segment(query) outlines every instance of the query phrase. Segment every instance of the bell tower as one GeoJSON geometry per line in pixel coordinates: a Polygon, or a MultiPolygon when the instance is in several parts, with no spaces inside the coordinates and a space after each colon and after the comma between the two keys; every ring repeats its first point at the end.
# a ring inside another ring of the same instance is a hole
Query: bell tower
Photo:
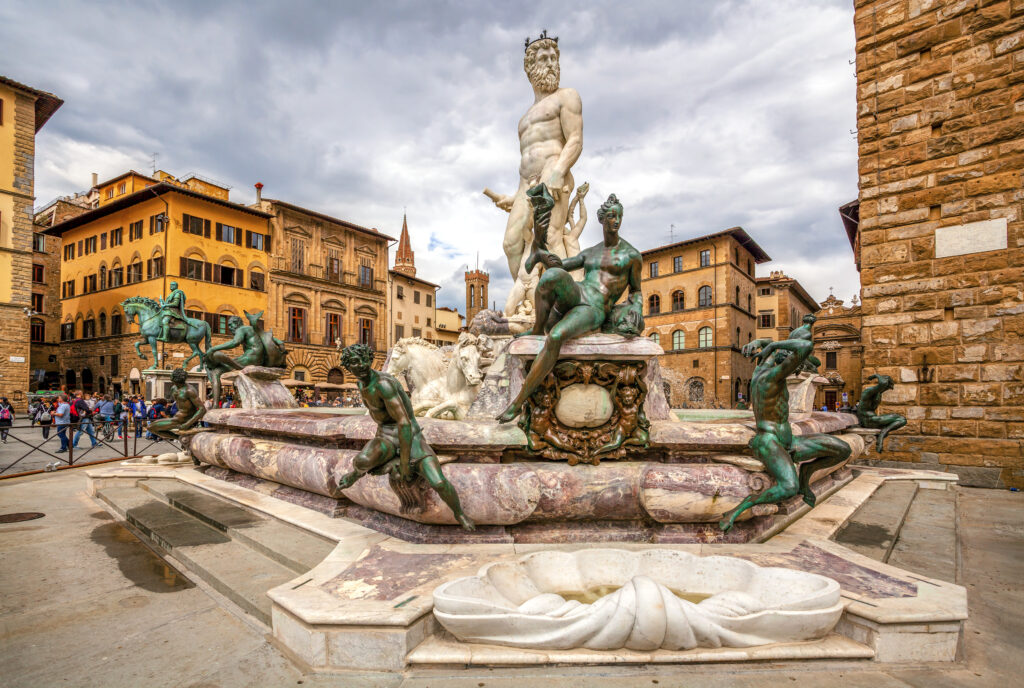
{"type": "Polygon", "coordinates": [[[489,273],[478,269],[465,271],[466,297],[466,319],[467,327],[478,311],[488,308],[488,293],[489,273]]]}
{"type": "Polygon", "coordinates": [[[405,214],[403,214],[403,225],[398,246],[396,250],[394,268],[395,271],[412,277],[416,276],[416,269],[414,261],[414,253],[411,248],[411,243],[407,223],[407,219],[405,214]]]}

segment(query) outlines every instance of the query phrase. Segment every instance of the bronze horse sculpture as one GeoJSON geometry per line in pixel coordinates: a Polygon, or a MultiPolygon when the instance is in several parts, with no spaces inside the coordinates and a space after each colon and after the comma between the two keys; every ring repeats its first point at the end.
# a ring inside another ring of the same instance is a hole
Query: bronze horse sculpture
{"type": "MultiPolygon", "coordinates": [[[[146,355],[140,350],[140,345],[148,342],[151,350],[154,362],[147,370],[158,369],[157,345],[162,328],[159,303],[151,298],[140,296],[132,296],[120,302],[128,324],[134,323],[137,316],[139,324],[139,332],[142,338],[133,345],[141,359],[146,360],[146,355]]],[[[180,366],[185,369],[193,358],[199,358],[201,365],[205,366],[204,351],[198,347],[201,342],[205,342],[205,348],[209,349],[211,342],[211,326],[204,320],[187,317],[187,328],[179,321],[175,321],[169,331],[168,343],[186,343],[191,347],[192,353],[180,366]]]]}

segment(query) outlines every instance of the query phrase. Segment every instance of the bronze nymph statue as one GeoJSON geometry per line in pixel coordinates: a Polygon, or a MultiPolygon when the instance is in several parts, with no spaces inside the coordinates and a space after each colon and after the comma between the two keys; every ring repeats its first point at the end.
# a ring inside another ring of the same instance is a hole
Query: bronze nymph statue
{"type": "Polygon", "coordinates": [[[622,204],[613,193],[601,207],[596,216],[603,227],[604,239],[602,243],[586,249],[576,256],[562,260],[546,249],[547,230],[554,202],[546,186],[542,184],[529,189],[528,194],[534,206],[534,224],[535,228],[533,252],[525,265],[528,273],[538,262],[547,267],[536,286],[536,324],[527,334],[546,336],[540,352],[534,361],[518,395],[498,418],[499,422],[510,422],[519,415],[525,402],[553,370],[558,360],[562,342],[601,330],[630,335],[639,334],[643,327],[640,277],[642,261],[639,251],[618,236],[623,214],[622,204]],[[581,268],[585,271],[581,282],[573,282],[570,272],[581,268]],[[628,287],[629,293],[627,303],[615,305],[628,287]]]}

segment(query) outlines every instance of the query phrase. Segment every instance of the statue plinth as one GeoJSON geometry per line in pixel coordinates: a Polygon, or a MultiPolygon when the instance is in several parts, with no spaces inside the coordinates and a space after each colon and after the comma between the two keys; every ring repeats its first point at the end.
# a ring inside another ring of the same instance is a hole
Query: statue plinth
{"type": "MultiPolygon", "coordinates": [[[[147,369],[142,372],[146,398],[151,400],[158,398],[170,399],[172,386],[171,375],[174,369],[161,369],[147,369]]],[[[208,396],[208,381],[205,373],[196,371],[186,371],[186,382],[198,395],[201,400],[205,401],[208,396]]]]}
{"type": "MultiPolygon", "coordinates": [[[[534,393],[525,407],[520,421],[529,439],[529,449],[546,458],[567,461],[572,464],[625,457],[627,446],[646,447],[648,420],[671,420],[672,415],[664,395],[658,358],[663,349],[647,338],[630,338],[609,334],[593,334],[566,342],[561,349],[558,364],[543,386],[534,393]]],[[[523,336],[510,342],[489,370],[477,399],[469,413],[469,418],[491,419],[514,398],[522,388],[524,376],[544,344],[544,336],[523,336]]]]}
{"type": "Polygon", "coordinates": [[[239,398],[241,408],[251,409],[270,408],[297,408],[298,404],[289,390],[281,383],[281,379],[288,373],[285,369],[259,366],[246,366],[242,370],[226,372],[222,376],[222,380],[231,382],[239,398]]]}

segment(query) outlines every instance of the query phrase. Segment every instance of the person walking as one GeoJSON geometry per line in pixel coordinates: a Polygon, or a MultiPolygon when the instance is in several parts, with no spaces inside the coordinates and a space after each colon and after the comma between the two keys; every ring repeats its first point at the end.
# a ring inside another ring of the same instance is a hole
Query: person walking
{"type": "Polygon", "coordinates": [[[141,438],[143,429],[147,415],[147,409],[143,397],[139,396],[135,396],[131,405],[131,411],[135,426],[135,438],[141,438]]]}
{"type": "Polygon", "coordinates": [[[36,405],[35,413],[33,417],[33,423],[40,425],[43,439],[48,439],[52,420],[52,413],[51,400],[43,399],[36,405]]]}
{"type": "Polygon", "coordinates": [[[13,424],[15,413],[13,408],[5,396],[0,399],[0,442],[7,443],[8,434],[13,424]]]}
{"type": "Polygon", "coordinates": [[[56,451],[59,453],[68,451],[68,440],[67,433],[71,420],[71,412],[67,394],[60,394],[56,409],[53,413],[58,437],[61,443],[61,447],[56,451]]]}
{"type": "Polygon", "coordinates": [[[117,424],[117,439],[122,439],[127,422],[128,416],[125,405],[124,405],[119,397],[114,403],[113,413],[117,424]]]}
{"type": "Polygon", "coordinates": [[[72,448],[76,448],[83,432],[89,436],[91,443],[91,447],[95,447],[99,443],[96,439],[92,417],[92,413],[87,402],[81,396],[77,396],[72,405],[72,418],[74,421],[77,417],[78,428],[73,437],[72,444],[72,448]]]}

